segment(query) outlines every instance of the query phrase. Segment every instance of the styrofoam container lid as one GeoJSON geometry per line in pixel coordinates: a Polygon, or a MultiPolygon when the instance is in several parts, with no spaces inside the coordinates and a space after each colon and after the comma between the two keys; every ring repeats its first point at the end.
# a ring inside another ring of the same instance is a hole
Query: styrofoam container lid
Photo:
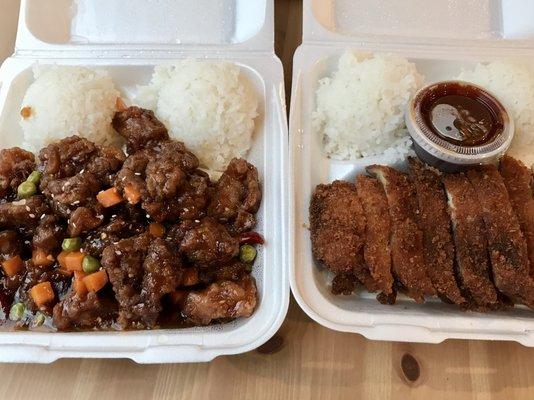
{"type": "Polygon", "coordinates": [[[527,0],[406,0],[401,1],[389,0],[304,0],[304,13],[303,42],[323,41],[328,42],[345,42],[372,41],[411,44],[438,42],[442,45],[477,45],[525,47],[534,37],[534,24],[532,20],[534,13],[534,2],[527,0]]]}
{"type": "Polygon", "coordinates": [[[263,190],[262,204],[257,214],[258,224],[256,228],[266,239],[265,245],[260,247],[252,273],[257,282],[259,298],[258,306],[252,316],[224,324],[183,329],[158,329],[149,331],[50,332],[0,330],[0,362],[51,362],[59,358],[74,357],[129,358],[142,363],[183,362],[208,361],[220,355],[241,353],[256,348],[274,335],[284,320],[289,302],[287,219],[287,132],[283,72],[281,63],[274,53],[273,0],[85,0],[22,0],[15,53],[0,66],[0,132],[10,132],[0,135],[0,148],[21,145],[22,132],[19,122],[20,105],[26,90],[33,81],[32,67],[37,63],[72,65],[106,69],[123,96],[128,99],[139,85],[148,84],[155,66],[186,58],[224,60],[235,63],[250,82],[258,97],[258,114],[252,146],[246,158],[258,168],[263,190]]]}
{"type": "Polygon", "coordinates": [[[303,310],[314,320],[330,329],[361,334],[370,339],[437,343],[450,338],[498,340],[512,340],[534,347],[534,313],[521,306],[505,312],[477,313],[465,312],[432,298],[422,306],[401,295],[394,307],[378,303],[374,295],[363,291],[350,296],[333,296],[327,283],[331,277],[324,269],[318,267],[312,256],[308,212],[311,194],[317,184],[330,182],[336,179],[353,180],[358,173],[365,173],[365,166],[373,164],[388,164],[398,168],[404,167],[397,158],[387,154],[347,161],[332,160],[324,152],[321,138],[313,132],[311,119],[315,110],[316,91],[322,78],[329,76],[337,69],[339,58],[346,50],[353,49],[365,52],[392,53],[408,58],[428,80],[427,83],[451,79],[460,73],[462,68],[473,68],[476,63],[510,57],[534,57],[534,1],[527,0],[303,0],[303,42],[296,52],[294,60],[290,118],[290,246],[290,281],[293,295],[303,310]]]}
{"type": "Polygon", "coordinates": [[[16,48],[21,51],[30,50],[62,51],[83,49],[120,50],[130,49],[161,50],[190,47],[209,46],[219,49],[229,47],[260,51],[273,51],[273,5],[271,0],[130,0],[126,2],[122,0],[52,0],[44,2],[40,0],[24,0],[22,3],[17,36],[16,48]]]}

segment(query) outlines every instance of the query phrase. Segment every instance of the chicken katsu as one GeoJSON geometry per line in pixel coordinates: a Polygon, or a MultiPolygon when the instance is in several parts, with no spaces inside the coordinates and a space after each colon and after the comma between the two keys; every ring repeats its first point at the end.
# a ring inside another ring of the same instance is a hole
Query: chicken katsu
{"type": "Polygon", "coordinates": [[[126,141],[127,155],[120,149],[100,146],[80,136],[72,136],[51,144],[41,150],[36,161],[34,154],[18,148],[0,150],[0,325],[10,324],[19,329],[45,326],[51,330],[148,329],[169,326],[205,325],[250,316],[257,305],[257,289],[251,271],[256,253],[254,245],[262,244],[261,236],[253,231],[262,195],[256,167],[242,159],[233,159],[217,182],[212,182],[207,174],[199,168],[199,159],[182,143],[170,139],[165,127],[151,112],[134,106],[116,112],[112,126],[126,141]]]}
{"type": "Polygon", "coordinates": [[[364,246],[364,260],[368,267],[373,280],[376,282],[377,289],[386,294],[391,294],[393,290],[393,278],[391,270],[391,254],[390,250],[391,222],[387,200],[383,187],[376,179],[363,175],[359,175],[356,180],[357,193],[361,200],[362,205],[366,220],[366,228],[365,232],[366,238],[364,246]]]}
{"type": "Polygon", "coordinates": [[[534,282],[531,277],[527,251],[527,245],[516,216],[512,208],[504,182],[496,167],[490,165],[467,171],[468,177],[474,188],[477,195],[479,206],[481,207],[484,221],[490,261],[492,266],[494,282],[499,291],[514,300],[519,301],[534,309],[534,282]]]}
{"type": "Polygon", "coordinates": [[[531,171],[521,162],[509,156],[505,156],[501,159],[499,172],[503,178],[507,190],[513,207],[526,241],[529,261],[530,265],[530,274],[534,279],[534,210],[533,183],[531,171]]]}
{"type": "Polygon", "coordinates": [[[383,186],[386,194],[392,223],[391,241],[392,268],[394,275],[405,289],[408,295],[418,302],[424,302],[424,297],[435,295],[435,290],[429,278],[424,258],[423,233],[419,228],[417,221],[418,208],[415,190],[407,175],[389,167],[375,165],[367,168],[368,172],[379,180],[383,186]]]}
{"type": "Polygon", "coordinates": [[[359,174],[355,183],[336,181],[329,185],[319,184],[312,196],[310,211],[312,250],[317,261],[333,272],[332,294],[351,294],[361,286],[368,291],[381,291],[377,298],[381,303],[394,304],[397,292],[403,293],[420,303],[436,294],[444,302],[454,304],[465,310],[481,312],[506,309],[518,303],[534,309],[534,281],[531,275],[530,248],[533,209],[532,176],[530,171],[516,159],[506,157],[501,160],[500,167],[488,166],[469,168],[463,172],[443,174],[414,158],[408,159],[408,174],[387,166],[375,165],[367,167],[368,176],[359,174]],[[356,272],[364,270],[368,273],[367,281],[363,282],[356,272]]]}
{"type": "Polygon", "coordinates": [[[451,223],[447,208],[447,202],[440,176],[437,171],[424,166],[420,161],[414,158],[408,158],[410,176],[416,189],[419,209],[419,224],[424,236],[424,253],[427,270],[433,285],[440,297],[455,304],[462,305],[466,302],[460,291],[454,275],[454,245],[451,233],[451,223]]]}
{"type": "Polygon", "coordinates": [[[454,241],[456,249],[456,258],[457,272],[462,290],[466,293],[473,309],[486,310],[496,308],[499,303],[498,294],[492,280],[491,271],[487,254],[487,240],[485,236],[485,228],[482,214],[475,191],[464,173],[445,175],[443,180],[447,196],[450,215],[452,223],[454,241]]]}
{"type": "Polygon", "coordinates": [[[376,291],[374,282],[363,261],[363,248],[365,233],[365,216],[354,184],[347,182],[335,181],[329,185],[319,185],[314,192],[310,205],[311,240],[315,258],[336,274],[341,276],[336,279],[336,287],[343,287],[335,292],[350,293],[350,282],[360,281],[370,291],[376,291]]]}

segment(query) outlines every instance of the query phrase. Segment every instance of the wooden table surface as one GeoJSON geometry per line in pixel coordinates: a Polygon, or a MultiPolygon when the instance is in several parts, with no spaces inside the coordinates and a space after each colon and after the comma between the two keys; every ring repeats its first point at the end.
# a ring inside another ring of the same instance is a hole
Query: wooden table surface
{"type": "MultiPolygon", "coordinates": [[[[60,360],[50,365],[6,364],[0,366],[0,399],[114,399],[200,399],[204,398],[231,399],[401,399],[534,399],[534,350],[515,343],[450,340],[438,345],[397,343],[369,341],[358,335],[333,332],[316,324],[307,317],[292,299],[287,319],[278,334],[259,350],[237,356],[221,357],[210,363],[182,365],[139,365],[127,360],[60,360]],[[401,361],[406,354],[411,355],[408,376],[418,378],[411,382],[403,372],[401,361]]],[[[292,55],[301,38],[301,3],[295,0],[277,0],[276,19],[276,51],[284,63],[288,90],[290,82],[292,55]]]]}

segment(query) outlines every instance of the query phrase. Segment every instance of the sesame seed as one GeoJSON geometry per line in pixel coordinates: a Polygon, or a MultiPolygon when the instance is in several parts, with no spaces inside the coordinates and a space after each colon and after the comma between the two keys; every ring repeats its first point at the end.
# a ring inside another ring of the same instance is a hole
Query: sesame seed
{"type": "Polygon", "coordinates": [[[136,172],[134,173],[136,176],[140,176],[142,174],[140,172],[136,172]]]}
{"type": "Polygon", "coordinates": [[[42,214],[40,218],[41,220],[45,218],[46,216],[46,214],[42,214]]]}
{"type": "Polygon", "coordinates": [[[27,206],[25,207],[26,211],[30,211],[31,210],[29,206],[27,206]]]}
{"type": "Polygon", "coordinates": [[[35,214],[31,213],[29,215],[30,218],[35,218],[35,214]]]}

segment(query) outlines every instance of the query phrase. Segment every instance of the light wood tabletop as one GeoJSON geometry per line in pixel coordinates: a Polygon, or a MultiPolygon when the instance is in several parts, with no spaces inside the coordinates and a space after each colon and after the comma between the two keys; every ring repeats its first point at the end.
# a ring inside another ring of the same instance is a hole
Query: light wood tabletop
{"type": "MultiPolygon", "coordinates": [[[[438,345],[398,343],[370,341],[358,335],[335,332],[320,326],[308,318],[292,300],[287,318],[278,334],[260,349],[241,355],[216,358],[212,363],[180,365],[139,365],[129,360],[60,360],[50,365],[10,364],[0,365],[0,399],[114,399],[200,399],[204,398],[231,399],[451,399],[534,399],[534,351],[516,343],[450,340],[438,345]]],[[[292,55],[301,38],[301,3],[296,0],[276,0],[276,50],[284,64],[288,92],[290,83],[292,55]]]]}

